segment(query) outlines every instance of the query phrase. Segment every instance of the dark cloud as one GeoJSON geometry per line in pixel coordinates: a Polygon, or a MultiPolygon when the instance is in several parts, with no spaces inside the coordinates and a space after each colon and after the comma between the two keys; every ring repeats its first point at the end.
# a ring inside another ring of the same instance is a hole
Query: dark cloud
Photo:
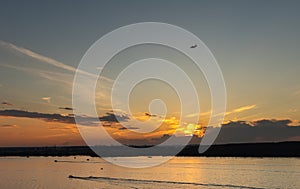
{"type": "Polygon", "coordinates": [[[289,126],[293,122],[287,119],[283,120],[270,120],[264,119],[261,120],[250,122],[241,121],[231,122],[223,125],[221,130],[217,138],[216,143],[239,143],[260,142],[268,142],[289,141],[300,140],[300,126],[289,126]]]}
{"type": "Polygon", "coordinates": [[[4,101],[0,104],[7,106],[13,106],[13,104],[5,101],[4,101]]]}
{"type": "MultiPolygon", "coordinates": [[[[75,118],[73,114],[66,115],[56,114],[51,114],[35,112],[32,112],[20,110],[0,110],[0,116],[21,117],[39,119],[41,119],[48,122],[54,122],[67,123],[74,124],[75,122],[75,118]]],[[[99,119],[103,122],[112,122],[116,123],[120,121],[125,121],[129,120],[129,117],[125,115],[114,115],[113,113],[109,112],[105,115],[100,117],[77,116],[76,115],[76,120],[79,124],[88,126],[92,126],[99,125],[99,119]]]]}
{"type": "Polygon", "coordinates": [[[71,111],[75,110],[74,109],[70,107],[59,107],[58,109],[66,110],[71,111]]]}
{"type": "Polygon", "coordinates": [[[121,122],[128,121],[129,119],[129,117],[128,116],[123,114],[119,115],[117,115],[111,112],[107,112],[105,116],[99,117],[100,120],[106,122],[121,122]]]}
{"type": "MultiPolygon", "coordinates": [[[[240,121],[230,122],[226,124],[223,124],[220,132],[215,142],[216,144],[237,143],[262,142],[294,141],[300,141],[300,125],[296,126],[290,126],[292,121],[288,119],[279,120],[271,119],[264,119],[262,120],[254,121],[250,122],[240,121]]],[[[75,123],[75,118],[73,114],[66,115],[56,114],[49,114],[36,112],[32,112],[20,110],[0,110],[0,116],[21,117],[40,119],[50,122],[70,123],[73,124],[75,123]]],[[[106,115],[99,117],[76,116],[76,121],[80,124],[86,126],[95,126],[99,125],[99,120],[102,120],[102,125],[107,126],[113,126],[120,130],[124,130],[125,128],[118,126],[118,122],[125,122],[130,119],[127,115],[123,114],[116,115],[112,112],[108,112],[106,115]]],[[[136,140],[127,140],[123,142],[134,144],[136,141],[137,143],[148,142],[145,144],[154,143],[159,143],[165,140],[169,137],[167,134],[162,137],[154,138],[150,139],[136,140]]],[[[199,143],[200,141],[198,137],[193,137],[192,143],[199,143]]],[[[5,128],[14,127],[13,125],[2,125],[1,127],[5,128]]],[[[211,127],[206,128],[209,130],[213,132],[214,129],[211,127]]],[[[208,135],[211,133],[209,131],[204,135],[208,135]]],[[[138,129],[133,127],[129,129],[138,129]]],[[[178,140],[182,140],[179,137],[178,140]]]]}
{"type": "MultiPolygon", "coordinates": [[[[292,141],[300,141],[300,126],[289,126],[293,122],[288,119],[281,120],[267,119],[260,120],[251,122],[242,121],[230,122],[226,124],[222,125],[221,130],[214,144],[242,143],[248,143],[269,142],[292,141]]],[[[159,137],[148,139],[120,139],[124,144],[133,145],[155,145],[160,144],[168,139],[172,135],[165,134],[159,137]]],[[[174,141],[174,145],[182,145],[186,137],[184,136],[177,136],[174,141]]],[[[201,138],[197,136],[193,136],[188,144],[200,144],[201,138]]],[[[216,130],[210,127],[205,128],[210,130],[206,133],[207,137],[216,130]]]]}
{"type": "Polygon", "coordinates": [[[58,114],[50,114],[34,112],[30,112],[21,110],[1,110],[0,113],[1,116],[19,117],[33,118],[42,119],[46,121],[53,122],[71,123],[74,123],[74,117],[67,115],[66,116],[58,114]]]}
{"type": "Polygon", "coordinates": [[[145,116],[152,117],[157,117],[157,115],[148,113],[149,112],[145,112],[145,116]]]}

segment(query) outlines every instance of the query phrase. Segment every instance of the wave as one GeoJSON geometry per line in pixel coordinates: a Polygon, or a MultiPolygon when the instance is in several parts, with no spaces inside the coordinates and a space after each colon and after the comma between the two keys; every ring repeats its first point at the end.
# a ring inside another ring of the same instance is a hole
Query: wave
{"type": "Polygon", "coordinates": [[[106,162],[92,162],[88,160],[84,161],[76,161],[62,160],[54,160],[55,163],[82,163],[97,164],[106,164],[106,162]]]}
{"type": "Polygon", "coordinates": [[[72,179],[90,180],[95,181],[110,181],[129,182],[133,183],[135,182],[153,184],[151,183],[168,184],[187,185],[201,186],[214,187],[225,187],[234,188],[253,189],[263,189],[265,188],[252,187],[240,185],[222,184],[204,183],[186,182],[171,181],[155,180],[145,180],[139,179],[123,178],[105,177],[93,177],[95,176],[83,177],[70,175],[69,178],[72,179]]]}

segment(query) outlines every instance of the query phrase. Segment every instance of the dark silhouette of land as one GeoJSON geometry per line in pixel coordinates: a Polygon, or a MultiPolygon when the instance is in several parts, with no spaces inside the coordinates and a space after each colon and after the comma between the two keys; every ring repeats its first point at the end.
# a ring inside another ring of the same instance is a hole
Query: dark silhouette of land
{"type": "MultiPolygon", "coordinates": [[[[234,144],[230,144],[212,145],[204,154],[199,154],[198,149],[199,145],[188,145],[176,155],[179,156],[196,156],[219,157],[300,157],[300,142],[278,142],[276,143],[252,143],[234,144]]],[[[99,156],[92,150],[86,146],[70,146],[68,147],[4,147],[0,148],[0,156],[68,156],[74,156],[78,155],[91,156],[99,156]]],[[[160,147],[159,150],[148,152],[142,151],[138,153],[125,152],[123,147],[118,146],[101,146],[97,147],[103,151],[102,156],[117,156],[121,157],[130,156],[163,156],[174,155],[170,153],[174,148],[180,148],[175,146],[170,146],[160,147]]],[[[148,146],[133,146],[136,148],[142,148],[148,146]]]]}

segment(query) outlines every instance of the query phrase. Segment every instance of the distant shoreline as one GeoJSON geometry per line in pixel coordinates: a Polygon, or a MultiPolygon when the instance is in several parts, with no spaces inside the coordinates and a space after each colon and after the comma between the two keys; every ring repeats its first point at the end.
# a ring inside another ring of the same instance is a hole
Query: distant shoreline
{"type": "MultiPolygon", "coordinates": [[[[205,153],[201,154],[198,153],[198,149],[199,145],[188,145],[180,152],[176,156],[208,157],[300,157],[300,142],[276,142],[272,143],[252,143],[230,144],[224,144],[212,145],[205,153]]],[[[99,156],[87,146],[62,146],[60,147],[0,147],[0,157],[9,156],[22,156],[26,157],[33,156],[77,156],[81,155],[94,157],[99,156]]],[[[102,156],[109,157],[119,157],[142,156],[167,156],[174,155],[169,152],[176,148],[180,148],[177,146],[170,146],[160,147],[159,150],[150,152],[141,152],[137,153],[127,152],[125,153],[123,148],[118,146],[97,146],[103,151],[102,156]]],[[[134,146],[137,148],[141,148],[146,146],[134,146]]]]}

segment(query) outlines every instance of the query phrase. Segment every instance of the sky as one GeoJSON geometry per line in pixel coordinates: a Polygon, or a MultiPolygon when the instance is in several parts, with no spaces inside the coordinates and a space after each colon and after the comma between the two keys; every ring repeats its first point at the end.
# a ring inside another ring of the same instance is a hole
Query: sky
{"type": "MultiPolygon", "coordinates": [[[[157,1],[88,1],[2,1],[0,8],[0,138],[0,146],[40,146],[63,145],[85,145],[74,121],[72,102],[72,87],[74,75],[81,59],[90,46],[106,33],[125,25],[141,22],[161,22],[176,25],[190,31],[201,39],[213,53],[222,71],[227,91],[227,110],[219,143],[300,140],[300,113],[300,62],[300,36],[300,3],[296,1],[259,1],[253,0],[232,1],[157,1]],[[251,135],[245,135],[251,129],[251,135]]],[[[137,85],[130,96],[130,105],[133,115],[121,111],[119,117],[127,124],[133,124],[132,119],[145,120],[150,128],[156,122],[162,123],[161,128],[146,134],[135,133],[135,125],[130,132],[119,125],[111,111],[109,86],[111,86],[120,69],[137,57],[150,54],[168,58],[185,68],[195,83],[201,106],[199,124],[193,125],[185,122],[179,132],[179,136],[192,135],[203,136],[208,121],[211,106],[208,86],[200,72],[195,71],[188,61],[171,50],[160,46],[146,45],[126,50],[115,57],[103,72],[108,79],[98,88],[96,102],[100,120],[103,120],[106,130],[116,139],[125,143],[139,144],[157,142],[173,134],[180,123],[180,102],[174,90],[164,83],[152,80],[137,85]],[[164,100],[169,110],[164,118],[157,115],[144,114],[149,112],[148,104],[158,97],[164,100]]],[[[95,126],[93,120],[83,118],[82,128],[93,131],[95,126]]],[[[105,144],[105,137],[100,143],[105,144]]]]}

